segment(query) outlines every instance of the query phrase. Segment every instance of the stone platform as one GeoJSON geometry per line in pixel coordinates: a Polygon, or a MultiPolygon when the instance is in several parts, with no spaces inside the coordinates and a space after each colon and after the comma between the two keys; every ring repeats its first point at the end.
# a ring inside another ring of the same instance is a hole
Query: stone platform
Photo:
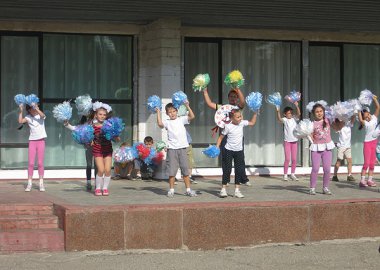
{"type": "MultiPolygon", "coordinates": [[[[54,213],[58,216],[58,225],[64,232],[64,247],[66,251],[85,250],[161,249],[217,249],[232,246],[247,246],[268,243],[286,242],[301,243],[331,239],[338,239],[380,236],[380,195],[379,188],[359,188],[357,183],[345,182],[332,182],[330,186],[333,196],[323,195],[321,191],[321,178],[319,178],[316,196],[308,195],[309,176],[301,176],[299,181],[282,181],[280,177],[251,177],[252,186],[242,186],[243,199],[238,199],[231,196],[223,199],[218,197],[221,182],[219,177],[197,178],[198,184],[193,184],[192,188],[198,192],[198,197],[189,198],[183,195],[185,188],[182,181],[177,184],[175,198],[166,198],[168,183],[164,181],[123,180],[111,181],[109,197],[96,197],[91,193],[85,191],[85,180],[46,180],[47,193],[40,192],[35,188],[29,194],[23,191],[24,181],[0,181],[0,205],[53,204],[54,213]]],[[[234,188],[232,184],[229,188],[229,193],[233,194],[234,188]]],[[[380,181],[376,180],[379,187],[380,181]]]]}

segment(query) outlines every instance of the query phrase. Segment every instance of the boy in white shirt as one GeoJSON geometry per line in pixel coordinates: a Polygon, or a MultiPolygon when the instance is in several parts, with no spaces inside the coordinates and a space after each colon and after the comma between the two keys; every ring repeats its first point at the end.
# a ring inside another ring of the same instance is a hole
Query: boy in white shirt
{"type": "Polygon", "coordinates": [[[355,178],[352,175],[352,166],[351,143],[351,130],[354,124],[355,118],[355,116],[353,116],[350,121],[346,123],[342,129],[336,132],[339,134],[339,141],[337,144],[337,160],[334,167],[334,174],[332,178],[332,181],[334,181],[338,182],[339,180],[337,176],[338,171],[341,164],[346,158],[347,162],[347,168],[348,172],[347,181],[354,182],[355,182],[355,178]]]}
{"type": "Polygon", "coordinates": [[[187,148],[189,145],[187,138],[185,126],[192,120],[195,118],[194,114],[190,107],[187,101],[185,105],[188,111],[188,115],[178,117],[178,111],[171,102],[165,106],[166,113],[170,118],[166,120],[162,120],[161,115],[161,111],[158,107],[156,110],[157,114],[157,123],[160,128],[166,128],[168,137],[167,158],[166,157],[167,164],[167,168],[169,176],[169,184],[170,188],[167,194],[168,197],[174,197],[174,190],[175,178],[178,168],[180,168],[182,173],[186,189],[185,195],[192,197],[197,196],[195,192],[190,188],[189,167],[187,152],[187,148]]]}

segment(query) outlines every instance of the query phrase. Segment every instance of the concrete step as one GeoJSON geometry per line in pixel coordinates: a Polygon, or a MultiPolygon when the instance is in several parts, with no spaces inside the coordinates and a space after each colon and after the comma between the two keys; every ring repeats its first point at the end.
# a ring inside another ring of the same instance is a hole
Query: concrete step
{"type": "Polygon", "coordinates": [[[53,213],[53,205],[51,204],[0,204],[0,216],[7,215],[7,216],[12,215],[48,215],[53,213]]]}
{"type": "Polygon", "coordinates": [[[0,231],[0,253],[25,252],[51,252],[64,251],[64,232],[59,229],[32,229],[28,230],[8,231],[0,231]]]}
{"type": "Polygon", "coordinates": [[[51,229],[58,228],[58,217],[54,215],[50,214],[51,215],[6,215],[0,216],[0,230],[5,231],[15,230],[30,229],[51,229]]]}

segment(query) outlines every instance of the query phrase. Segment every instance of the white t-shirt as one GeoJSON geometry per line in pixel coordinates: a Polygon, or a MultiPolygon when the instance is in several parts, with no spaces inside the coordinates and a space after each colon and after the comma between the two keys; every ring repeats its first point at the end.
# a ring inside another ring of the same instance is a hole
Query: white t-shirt
{"type": "Polygon", "coordinates": [[[365,125],[365,137],[364,141],[366,142],[375,140],[376,138],[375,132],[378,120],[376,116],[375,115],[371,115],[371,120],[369,121],[364,121],[365,125]]]}
{"type": "Polygon", "coordinates": [[[188,117],[189,116],[181,116],[173,120],[167,119],[162,122],[164,126],[167,131],[168,137],[168,149],[179,149],[188,147],[189,145],[187,138],[186,131],[184,124],[185,125],[189,124],[188,117]]]}
{"type": "Polygon", "coordinates": [[[351,122],[347,122],[343,128],[339,131],[338,130],[339,137],[339,141],[337,146],[340,148],[351,148],[351,129],[353,126],[351,122]]]}
{"type": "Polygon", "coordinates": [[[30,129],[30,133],[29,140],[39,140],[47,137],[47,135],[45,129],[44,121],[46,117],[42,118],[38,113],[35,117],[29,114],[25,116],[25,120],[26,119],[30,129]]]}
{"type": "Polygon", "coordinates": [[[243,150],[243,128],[248,125],[249,122],[247,120],[243,120],[237,125],[231,123],[227,124],[226,124],[222,132],[223,135],[227,135],[227,141],[225,147],[227,149],[231,151],[239,151],[243,150]]]}
{"type": "Polygon", "coordinates": [[[296,128],[297,124],[296,120],[293,118],[287,119],[289,118],[283,117],[282,119],[284,126],[284,141],[289,142],[293,142],[298,141],[298,138],[295,137],[293,133],[294,129],[296,128]]]}

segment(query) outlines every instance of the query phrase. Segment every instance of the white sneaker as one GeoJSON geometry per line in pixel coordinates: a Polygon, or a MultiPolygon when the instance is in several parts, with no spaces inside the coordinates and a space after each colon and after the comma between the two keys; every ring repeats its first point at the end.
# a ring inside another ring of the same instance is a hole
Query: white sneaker
{"type": "Polygon", "coordinates": [[[310,188],[309,194],[312,195],[316,195],[316,193],[315,188],[310,188]]]}
{"type": "Polygon", "coordinates": [[[295,181],[299,181],[299,180],[296,176],[295,174],[291,174],[290,177],[291,180],[295,181]]]}
{"type": "Polygon", "coordinates": [[[25,187],[25,192],[30,192],[32,188],[32,184],[27,184],[26,189],[25,187]]]}
{"type": "Polygon", "coordinates": [[[170,191],[170,189],[167,194],[167,197],[172,198],[174,197],[174,191],[170,191]]]}
{"type": "Polygon", "coordinates": [[[221,189],[220,194],[219,194],[221,198],[223,198],[228,197],[228,193],[227,195],[226,189],[222,188],[224,189],[221,189]]]}
{"type": "Polygon", "coordinates": [[[326,187],[324,187],[322,191],[324,193],[322,194],[328,195],[332,195],[331,191],[326,187]]]}
{"type": "Polygon", "coordinates": [[[40,192],[45,192],[45,189],[44,184],[40,184],[39,189],[40,192]]]}
{"type": "Polygon", "coordinates": [[[190,191],[186,191],[185,194],[185,196],[193,197],[197,197],[197,195],[195,191],[191,190],[190,191]]]}
{"type": "Polygon", "coordinates": [[[237,190],[236,192],[235,190],[234,197],[240,198],[244,198],[244,195],[239,191],[241,190],[237,190]]]}
{"type": "Polygon", "coordinates": [[[252,186],[253,185],[249,182],[251,181],[248,181],[242,185],[248,186],[252,186]]]}
{"type": "Polygon", "coordinates": [[[288,181],[288,175],[284,175],[283,177],[283,181],[288,181]]]}

